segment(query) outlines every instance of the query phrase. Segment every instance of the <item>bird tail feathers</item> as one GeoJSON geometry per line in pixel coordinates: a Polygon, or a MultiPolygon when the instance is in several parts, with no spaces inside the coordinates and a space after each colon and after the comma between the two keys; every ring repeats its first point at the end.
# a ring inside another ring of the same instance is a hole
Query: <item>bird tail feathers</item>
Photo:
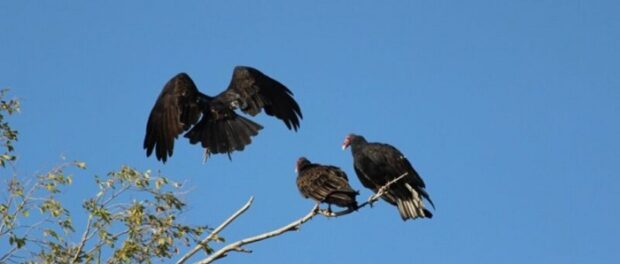
{"type": "Polygon", "coordinates": [[[234,151],[240,151],[244,149],[246,145],[251,144],[251,136],[256,136],[263,127],[261,125],[246,118],[235,114],[231,118],[216,120],[210,120],[206,122],[201,122],[192,128],[185,136],[190,139],[190,143],[195,144],[199,142],[205,149],[205,162],[210,154],[227,153],[230,159],[230,154],[234,151]]]}
{"type": "Polygon", "coordinates": [[[323,200],[326,200],[332,203],[342,207],[347,207],[351,208],[355,210],[358,208],[358,204],[356,200],[356,196],[359,195],[359,192],[353,191],[334,191],[327,195],[325,199],[323,200]]]}
{"type": "Polygon", "coordinates": [[[397,206],[402,219],[404,220],[420,218],[432,218],[433,214],[425,208],[424,203],[418,191],[417,191],[408,184],[406,184],[407,189],[411,192],[412,196],[405,199],[399,197],[396,201],[397,206]]]}

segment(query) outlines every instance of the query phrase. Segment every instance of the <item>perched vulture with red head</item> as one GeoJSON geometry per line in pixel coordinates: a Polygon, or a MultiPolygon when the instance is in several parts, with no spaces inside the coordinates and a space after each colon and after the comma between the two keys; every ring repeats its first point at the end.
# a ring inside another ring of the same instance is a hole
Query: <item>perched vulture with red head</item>
{"type": "Polygon", "coordinates": [[[305,198],[310,198],[319,203],[327,203],[331,212],[331,205],[334,204],[340,207],[344,207],[356,209],[358,205],[355,198],[359,193],[350,187],[347,176],[339,167],[311,163],[308,159],[302,157],[297,160],[296,170],[298,174],[296,181],[299,190],[305,198]]]}
{"type": "Polygon", "coordinates": [[[179,73],[167,82],[156,101],[148,119],[143,146],[148,158],[154,151],[157,159],[165,163],[168,157],[172,157],[175,139],[182,133],[189,130],[184,136],[193,144],[200,143],[205,150],[205,158],[212,154],[225,153],[229,155],[234,151],[242,151],[246,145],[251,144],[251,137],[256,135],[263,127],[259,124],[237,114],[234,110],[239,109],[244,113],[254,116],[264,110],[266,114],[282,120],[287,127],[296,131],[299,127],[302,114],[299,105],[292,97],[293,93],[285,86],[254,68],[243,66],[236,66],[233,72],[232,79],[226,90],[213,97],[204,94],[200,92],[187,73],[179,73]]]}
{"type": "Polygon", "coordinates": [[[426,209],[423,200],[425,199],[434,207],[433,203],[425,189],[425,183],[412,166],[405,156],[397,149],[391,145],[379,143],[368,143],[364,137],[350,133],[345,139],[342,148],[345,149],[350,146],[352,152],[354,163],[354,168],[359,179],[364,186],[372,190],[376,193],[382,186],[406,173],[406,176],[390,185],[382,199],[393,205],[397,206],[402,220],[414,219],[419,217],[424,218],[430,218],[434,215],[426,209]]]}

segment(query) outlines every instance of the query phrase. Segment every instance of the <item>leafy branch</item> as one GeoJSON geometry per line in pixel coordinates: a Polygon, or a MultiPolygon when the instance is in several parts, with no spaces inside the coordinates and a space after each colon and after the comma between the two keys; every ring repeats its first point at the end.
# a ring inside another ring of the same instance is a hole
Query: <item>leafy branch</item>
{"type": "Polygon", "coordinates": [[[71,212],[64,207],[61,198],[73,182],[73,176],[67,172],[75,169],[86,170],[86,164],[82,162],[65,162],[42,174],[30,176],[20,176],[16,171],[14,163],[16,159],[14,144],[18,138],[18,131],[12,128],[6,118],[20,111],[20,103],[18,99],[4,100],[9,90],[3,88],[0,92],[0,170],[13,172],[9,177],[0,178],[0,248],[0,263],[91,263],[150,262],[154,259],[169,258],[179,253],[181,246],[186,247],[194,244],[205,230],[206,226],[191,226],[180,223],[177,218],[183,211],[185,204],[181,199],[181,185],[163,176],[152,176],[150,171],[141,172],[124,165],[118,170],[101,177],[95,176],[96,194],[81,204],[88,218],[80,236],[74,241],[70,241],[71,234],[76,232],[71,212]],[[106,259],[101,260],[103,251],[106,259]]]}
{"type": "Polygon", "coordinates": [[[0,145],[5,149],[0,156],[0,167],[5,167],[7,162],[13,162],[16,158],[12,153],[14,150],[14,142],[18,140],[18,133],[16,130],[12,129],[8,122],[6,121],[4,116],[5,114],[9,116],[20,111],[20,103],[18,99],[3,100],[9,90],[7,89],[1,89],[0,92],[0,145]]]}

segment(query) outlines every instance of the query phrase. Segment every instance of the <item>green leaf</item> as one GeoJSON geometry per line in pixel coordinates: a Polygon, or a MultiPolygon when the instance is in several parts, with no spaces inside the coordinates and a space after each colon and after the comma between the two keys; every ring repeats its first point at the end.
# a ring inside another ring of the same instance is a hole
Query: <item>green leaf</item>
{"type": "Polygon", "coordinates": [[[82,169],[86,169],[86,163],[84,162],[76,161],[75,164],[76,167],[82,169]]]}
{"type": "Polygon", "coordinates": [[[225,239],[224,238],[219,236],[220,235],[215,235],[212,240],[218,242],[224,243],[225,241],[225,239]]]}
{"type": "Polygon", "coordinates": [[[55,231],[51,229],[45,229],[43,233],[45,237],[46,236],[50,236],[58,240],[61,240],[60,236],[55,231]]]}
{"type": "Polygon", "coordinates": [[[24,237],[18,237],[14,234],[11,234],[9,238],[9,244],[12,245],[16,245],[18,249],[22,248],[26,243],[26,238],[24,237]]]}

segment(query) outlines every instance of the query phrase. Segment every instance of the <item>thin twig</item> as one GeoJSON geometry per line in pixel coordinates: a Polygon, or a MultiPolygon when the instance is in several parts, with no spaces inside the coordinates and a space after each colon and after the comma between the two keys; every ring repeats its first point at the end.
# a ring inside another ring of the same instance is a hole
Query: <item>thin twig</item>
{"type": "MultiPolygon", "coordinates": [[[[102,207],[104,207],[108,205],[108,204],[130,188],[131,186],[129,185],[125,185],[127,186],[124,186],[115,192],[113,192],[111,196],[105,201],[101,203],[102,207]]],[[[97,198],[99,201],[103,196],[103,195],[97,198]]],[[[109,187],[108,189],[110,189],[109,187]]]]}
{"type": "Polygon", "coordinates": [[[177,264],[181,264],[186,262],[187,260],[201,249],[203,249],[207,244],[210,241],[220,232],[227,226],[243,213],[250,207],[252,203],[254,198],[250,197],[248,201],[244,205],[209,234],[206,238],[199,242],[197,246],[196,246],[189,252],[183,256],[177,262],[177,264]]]}
{"type": "MultiPolygon", "coordinates": [[[[83,255],[85,255],[87,256],[92,254],[94,252],[102,247],[106,244],[106,241],[99,241],[96,245],[92,246],[94,247],[92,248],[83,255]]],[[[111,240],[115,240],[119,237],[123,235],[127,234],[130,232],[129,228],[128,230],[122,231],[113,235],[108,238],[111,240]]],[[[95,233],[94,231],[93,234],[95,233]]]]}
{"type": "Polygon", "coordinates": [[[78,247],[75,254],[72,259],[70,263],[77,263],[78,260],[81,252],[89,238],[89,234],[91,231],[93,216],[92,214],[89,214],[86,227],[84,233],[83,233],[78,247]]]}
{"type": "Polygon", "coordinates": [[[12,257],[14,252],[18,250],[18,248],[17,246],[13,246],[11,250],[10,250],[5,254],[1,257],[0,258],[0,263],[4,263],[8,261],[10,257],[12,257]]]}
{"type": "MultiPolygon", "coordinates": [[[[21,196],[21,200],[18,204],[16,200],[15,211],[12,213],[8,213],[11,207],[15,197],[18,196],[13,194],[13,190],[9,190],[9,199],[7,209],[7,215],[11,216],[4,219],[11,219],[8,223],[4,221],[0,224],[0,237],[1,237],[13,230],[17,229],[14,226],[17,221],[18,221],[17,217],[18,213],[28,210],[29,205],[37,186],[37,183],[31,185],[26,194],[26,195],[21,196]]],[[[11,260],[15,253],[20,247],[14,247],[5,253],[0,259],[0,263],[11,260]]],[[[28,180],[24,186],[30,185],[31,181],[32,180],[28,180]]],[[[14,175],[11,181],[17,180],[17,176],[14,175]]],[[[13,185],[13,182],[9,183],[13,185]]]]}
{"type": "MultiPolygon", "coordinates": [[[[23,210],[29,205],[30,201],[33,196],[33,194],[37,187],[37,183],[36,183],[32,185],[31,185],[26,194],[26,195],[21,196],[22,198],[21,202],[18,204],[16,204],[15,210],[8,219],[11,219],[8,226],[7,230],[3,230],[6,226],[4,220],[0,226],[0,234],[3,235],[7,233],[11,228],[17,220],[17,214],[21,212],[23,210]]],[[[12,190],[9,190],[11,197],[15,197],[17,196],[12,194],[12,190]]],[[[31,179],[25,184],[29,185],[31,183],[31,179]]],[[[9,210],[11,205],[9,202],[8,206],[9,210]]],[[[11,180],[16,180],[17,178],[16,177],[11,180]]],[[[12,202],[12,200],[9,201],[12,202]]]]}

